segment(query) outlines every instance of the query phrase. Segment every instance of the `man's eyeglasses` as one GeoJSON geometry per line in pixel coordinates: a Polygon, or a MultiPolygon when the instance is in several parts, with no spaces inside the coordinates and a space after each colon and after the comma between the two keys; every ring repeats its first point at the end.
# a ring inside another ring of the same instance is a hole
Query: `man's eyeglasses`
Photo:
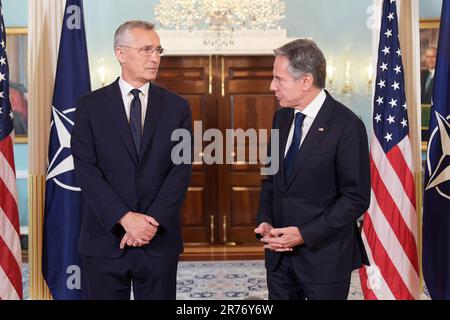
{"type": "Polygon", "coordinates": [[[137,48],[123,45],[119,47],[124,47],[133,49],[138,50],[138,54],[142,55],[143,56],[147,56],[147,57],[151,56],[155,53],[159,56],[160,56],[164,55],[165,51],[165,49],[161,47],[146,46],[141,48],[137,48]]]}

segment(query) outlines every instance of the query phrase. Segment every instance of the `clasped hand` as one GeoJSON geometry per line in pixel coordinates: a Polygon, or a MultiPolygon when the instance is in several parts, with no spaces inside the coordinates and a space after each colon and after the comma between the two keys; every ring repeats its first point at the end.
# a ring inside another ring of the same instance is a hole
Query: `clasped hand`
{"type": "Polygon", "coordinates": [[[136,247],[140,247],[148,244],[152,240],[156,233],[158,229],[159,223],[152,217],[144,214],[128,211],[119,222],[122,225],[126,232],[122,239],[120,244],[120,248],[123,249],[126,245],[136,247]]]}

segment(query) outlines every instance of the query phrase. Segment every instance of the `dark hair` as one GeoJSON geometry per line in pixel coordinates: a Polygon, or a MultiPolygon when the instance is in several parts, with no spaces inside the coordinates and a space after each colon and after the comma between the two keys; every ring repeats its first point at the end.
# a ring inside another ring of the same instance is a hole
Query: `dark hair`
{"type": "Polygon", "coordinates": [[[325,87],[326,79],[326,60],[322,52],[313,40],[305,39],[297,39],[286,44],[274,50],[275,56],[286,56],[289,61],[289,70],[293,77],[297,79],[304,75],[310,73],[313,77],[313,85],[316,87],[321,89],[325,87]]]}

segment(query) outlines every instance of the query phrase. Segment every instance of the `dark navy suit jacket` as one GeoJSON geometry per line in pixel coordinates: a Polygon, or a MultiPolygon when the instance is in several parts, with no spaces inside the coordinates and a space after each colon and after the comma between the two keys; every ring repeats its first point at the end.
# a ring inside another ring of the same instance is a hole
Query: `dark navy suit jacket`
{"type": "Polygon", "coordinates": [[[355,114],[334,99],[327,92],[327,97],[298,152],[291,177],[286,181],[284,174],[283,158],[289,132],[294,116],[294,108],[283,108],[274,113],[273,128],[280,130],[279,156],[280,170],[274,175],[263,180],[257,219],[257,223],[267,222],[277,228],[293,226],[298,227],[306,243],[297,247],[290,253],[276,253],[266,249],[266,268],[270,271],[275,270],[282,254],[294,256],[295,267],[302,276],[301,280],[307,283],[331,283],[348,279],[352,271],[369,262],[355,221],[366,211],[370,203],[370,168],[367,136],[364,124],[355,114]]]}
{"type": "Polygon", "coordinates": [[[152,83],[149,89],[149,96],[139,156],[135,148],[125,111],[117,79],[114,83],[90,93],[79,99],[76,112],[76,122],[73,129],[71,143],[77,180],[82,190],[82,213],[83,219],[78,249],[81,254],[95,257],[114,258],[118,257],[124,252],[118,247],[125,231],[118,221],[129,211],[151,215],[160,223],[156,236],[144,248],[149,255],[160,256],[178,254],[183,250],[181,231],[180,212],[191,177],[191,164],[174,165],[171,159],[172,148],[179,142],[170,141],[174,129],[183,128],[191,131],[191,112],[187,101],[177,95],[157,86],[152,83]]]}

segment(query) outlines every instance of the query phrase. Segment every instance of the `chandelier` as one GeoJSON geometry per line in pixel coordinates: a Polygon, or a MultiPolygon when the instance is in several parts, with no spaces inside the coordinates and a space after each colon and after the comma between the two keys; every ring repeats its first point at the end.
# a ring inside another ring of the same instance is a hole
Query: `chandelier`
{"type": "Polygon", "coordinates": [[[285,5],[283,0],[160,0],[160,2],[155,8],[155,16],[157,20],[162,28],[171,28],[188,30],[191,34],[195,30],[203,30],[203,39],[204,45],[218,49],[233,45],[233,35],[236,30],[267,30],[276,28],[284,17],[285,5]]]}

